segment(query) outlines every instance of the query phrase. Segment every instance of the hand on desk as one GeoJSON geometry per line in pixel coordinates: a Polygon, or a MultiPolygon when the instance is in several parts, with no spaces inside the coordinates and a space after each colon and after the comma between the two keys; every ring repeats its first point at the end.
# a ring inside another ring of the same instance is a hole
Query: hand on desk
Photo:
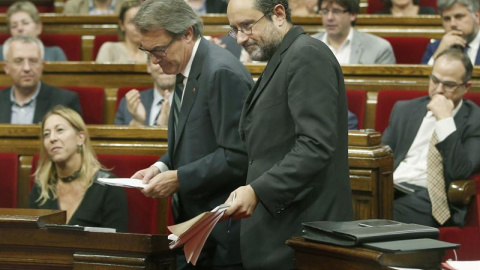
{"type": "Polygon", "coordinates": [[[226,210],[225,215],[227,216],[231,216],[235,219],[245,218],[252,215],[258,203],[258,199],[253,188],[249,185],[237,188],[234,192],[232,192],[229,197],[225,203],[231,203],[231,206],[226,210]],[[235,200],[233,200],[234,193],[236,196],[235,200]]]}

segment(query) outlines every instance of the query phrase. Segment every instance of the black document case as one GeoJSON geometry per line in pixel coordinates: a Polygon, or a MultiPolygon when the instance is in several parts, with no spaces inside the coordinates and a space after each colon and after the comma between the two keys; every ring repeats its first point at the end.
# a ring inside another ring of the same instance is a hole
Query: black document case
{"type": "Polygon", "coordinates": [[[428,238],[437,239],[440,231],[436,228],[415,224],[408,224],[391,221],[392,225],[386,224],[385,220],[372,219],[370,220],[362,220],[342,222],[326,221],[319,221],[303,223],[304,231],[304,238],[308,240],[324,243],[342,246],[354,246],[365,243],[380,242],[409,239],[428,238]],[[379,224],[378,226],[374,224],[379,224]]]}
{"type": "Polygon", "coordinates": [[[368,248],[385,252],[403,253],[404,252],[419,252],[429,250],[441,250],[456,249],[460,247],[460,244],[456,244],[427,238],[422,238],[418,239],[413,239],[392,241],[369,243],[365,243],[362,245],[368,248]]]}

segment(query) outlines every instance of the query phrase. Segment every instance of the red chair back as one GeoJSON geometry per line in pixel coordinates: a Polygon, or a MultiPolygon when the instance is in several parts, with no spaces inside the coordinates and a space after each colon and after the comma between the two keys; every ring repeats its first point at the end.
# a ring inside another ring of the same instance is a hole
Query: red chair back
{"type": "Polygon", "coordinates": [[[395,56],[397,64],[420,64],[423,55],[431,39],[427,37],[382,37],[391,43],[395,56]]]}
{"type": "Polygon", "coordinates": [[[358,129],[363,129],[364,127],[365,110],[366,104],[366,100],[367,96],[365,90],[347,90],[346,92],[348,104],[348,109],[357,116],[358,120],[358,129]]]}
{"type": "Polygon", "coordinates": [[[390,115],[394,105],[397,101],[414,99],[415,98],[428,95],[428,91],[419,91],[397,90],[385,89],[378,92],[377,101],[375,116],[375,122],[374,127],[377,132],[383,133],[387,126],[388,126],[390,115]]]}
{"type": "Polygon", "coordinates": [[[104,106],[105,100],[104,93],[104,89],[99,87],[89,87],[67,86],[63,87],[64,88],[77,93],[79,96],[80,101],[82,110],[83,118],[86,124],[103,124],[104,106]]]}
{"type": "MultiPolygon", "coordinates": [[[[64,51],[66,56],[69,61],[82,61],[82,43],[80,35],[68,34],[41,34],[39,38],[43,41],[44,46],[58,46],[64,51]]],[[[3,44],[10,36],[9,34],[0,34],[0,43],[3,44]]]]}
{"type": "Polygon", "coordinates": [[[116,112],[118,109],[118,107],[122,98],[126,95],[127,92],[133,89],[137,89],[137,90],[141,91],[152,88],[153,87],[153,83],[152,82],[152,87],[122,87],[118,88],[117,93],[117,97],[116,101],[115,110],[116,112]]]}
{"type": "MultiPolygon", "coordinates": [[[[127,195],[129,216],[128,221],[128,232],[137,233],[156,234],[158,231],[158,207],[157,200],[150,198],[144,196],[139,190],[130,188],[125,189],[127,195]]],[[[110,155],[102,154],[97,156],[101,164],[110,169],[118,177],[125,178],[129,178],[137,171],[148,167],[153,164],[158,160],[158,156],[146,156],[124,155],[110,155]]]]}
{"type": "Polygon", "coordinates": [[[117,42],[118,40],[118,36],[116,35],[96,35],[94,39],[92,55],[93,59],[91,60],[95,61],[96,58],[99,51],[99,50],[103,44],[103,43],[108,42],[117,42]]]}
{"type": "MultiPolygon", "coordinates": [[[[369,14],[373,14],[378,11],[385,10],[386,8],[382,0],[367,0],[367,8],[366,13],[369,14]]],[[[438,11],[437,8],[437,0],[419,0],[419,5],[423,7],[431,7],[438,11]]]]}
{"type": "MultiPolygon", "coordinates": [[[[48,1],[42,0],[41,3],[35,3],[35,1],[32,1],[35,5],[39,13],[53,13],[55,12],[55,8],[54,4],[55,0],[50,0],[48,1]]],[[[16,2],[12,0],[10,0],[5,1],[1,1],[0,4],[0,13],[6,13],[10,5],[14,2],[16,2]]]]}
{"type": "Polygon", "coordinates": [[[0,181],[0,208],[13,208],[17,207],[17,184],[19,164],[18,159],[18,155],[14,153],[0,153],[0,170],[2,177],[0,181]]]}

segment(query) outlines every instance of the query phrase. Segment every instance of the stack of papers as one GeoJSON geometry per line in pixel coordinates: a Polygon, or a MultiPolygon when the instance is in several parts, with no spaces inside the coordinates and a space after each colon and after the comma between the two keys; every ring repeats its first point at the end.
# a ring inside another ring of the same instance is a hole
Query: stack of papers
{"type": "Polygon", "coordinates": [[[451,270],[476,270],[480,269],[480,261],[448,261],[443,263],[442,264],[442,269],[451,270]]]}
{"type": "Polygon", "coordinates": [[[205,212],[189,220],[179,224],[168,226],[168,228],[172,233],[167,238],[173,241],[169,244],[170,249],[176,248],[184,245],[184,252],[187,262],[191,262],[195,266],[206,240],[214,227],[224,215],[224,213],[231,204],[222,204],[209,212],[205,212]]]}
{"type": "Polygon", "coordinates": [[[97,182],[103,183],[109,185],[122,187],[133,188],[137,188],[142,189],[146,187],[146,184],[143,184],[142,180],[130,178],[98,178],[97,182]]]}

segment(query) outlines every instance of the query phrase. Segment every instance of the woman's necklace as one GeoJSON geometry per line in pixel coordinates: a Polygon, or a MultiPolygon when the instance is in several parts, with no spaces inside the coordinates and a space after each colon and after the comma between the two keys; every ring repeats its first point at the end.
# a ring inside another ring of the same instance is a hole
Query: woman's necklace
{"type": "Polygon", "coordinates": [[[80,173],[80,169],[76,171],[71,175],[66,177],[58,177],[55,172],[56,179],[57,178],[61,180],[61,181],[65,183],[69,183],[73,181],[78,178],[80,173]]]}

